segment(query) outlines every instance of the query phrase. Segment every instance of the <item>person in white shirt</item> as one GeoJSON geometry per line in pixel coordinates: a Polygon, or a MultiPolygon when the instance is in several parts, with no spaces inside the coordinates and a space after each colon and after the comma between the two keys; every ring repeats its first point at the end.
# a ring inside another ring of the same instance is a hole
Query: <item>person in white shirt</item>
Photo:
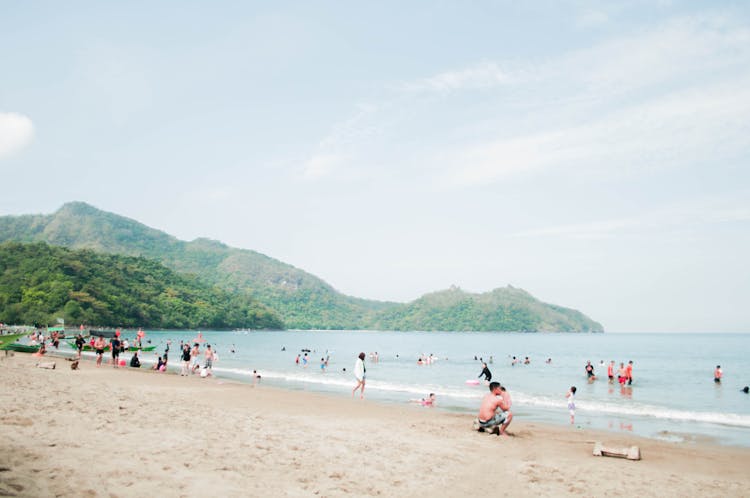
{"type": "Polygon", "coordinates": [[[355,393],[360,388],[360,398],[363,399],[364,397],[366,370],[364,363],[365,353],[361,352],[358,357],[355,364],[354,370],[354,374],[357,381],[357,385],[353,388],[352,393],[353,398],[355,393]]]}

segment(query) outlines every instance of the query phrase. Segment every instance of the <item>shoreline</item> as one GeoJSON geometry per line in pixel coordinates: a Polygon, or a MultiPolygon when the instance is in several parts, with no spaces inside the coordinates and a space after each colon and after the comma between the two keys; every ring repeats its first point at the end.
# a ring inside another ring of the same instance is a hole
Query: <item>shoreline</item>
{"type": "MultiPolygon", "coordinates": [[[[648,436],[629,429],[606,428],[599,424],[592,424],[591,420],[586,420],[585,412],[580,422],[576,422],[576,429],[599,432],[605,437],[633,437],[648,440],[670,443],[683,443],[688,444],[703,443],[721,447],[746,449],[750,451],[750,446],[743,440],[739,442],[729,439],[702,433],[695,433],[684,430],[675,430],[663,429],[648,436]]],[[[317,393],[324,396],[330,396],[336,399],[346,399],[349,384],[347,376],[347,388],[342,391],[338,389],[308,389],[307,385],[287,385],[275,378],[265,378],[264,382],[265,387],[279,390],[284,393],[291,394],[302,392],[317,393]]],[[[532,423],[557,429],[567,430],[571,428],[568,423],[551,420],[548,414],[557,415],[557,411],[536,407],[517,406],[512,410],[516,413],[526,412],[524,416],[532,423]],[[545,415],[539,415],[540,410],[545,415]]],[[[237,383],[243,385],[253,384],[251,371],[238,372],[235,368],[215,367],[216,380],[222,383],[237,383]]],[[[368,384],[369,391],[368,400],[387,406],[397,407],[402,405],[404,401],[383,398],[377,387],[373,388],[372,384],[368,384]]],[[[439,402],[433,409],[448,414],[469,417],[475,417],[475,409],[456,405],[448,409],[439,402]]],[[[50,349],[44,358],[70,358],[74,356],[74,351],[64,349],[58,350],[50,349]]],[[[146,370],[156,363],[151,356],[158,356],[159,352],[143,352],[141,356],[144,367],[140,370],[146,370]]],[[[179,361],[173,359],[168,373],[174,375],[180,372],[179,361]]],[[[94,363],[95,357],[93,351],[84,351],[83,361],[94,363]]],[[[126,353],[121,358],[128,360],[130,356],[126,353]]],[[[110,357],[105,353],[105,365],[110,357]]],[[[413,396],[420,397],[417,392],[413,396]]]]}
{"type": "Polygon", "coordinates": [[[97,368],[88,360],[75,372],[65,360],[19,354],[0,357],[0,375],[7,388],[0,391],[0,422],[4,435],[0,453],[0,494],[19,496],[73,495],[80,496],[134,496],[158,492],[163,496],[341,496],[355,494],[370,496],[404,496],[478,494],[501,486],[515,496],[553,496],[582,494],[594,490],[598,494],[741,496],[750,490],[750,450],[702,443],[672,443],[587,429],[578,430],[527,422],[517,416],[508,430],[513,436],[504,438],[477,433],[471,429],[472,417],[418,406],[398,406],[309,392],[293,392],[274,387],[209,378],[205,379],[108,366],[97,368]],[[640,462],[592,456],[594,440],[613,447],[639,445],[643,458],[640,462]],[[56,361],[54,371],[35,367],[38,361],[56,361]]]}

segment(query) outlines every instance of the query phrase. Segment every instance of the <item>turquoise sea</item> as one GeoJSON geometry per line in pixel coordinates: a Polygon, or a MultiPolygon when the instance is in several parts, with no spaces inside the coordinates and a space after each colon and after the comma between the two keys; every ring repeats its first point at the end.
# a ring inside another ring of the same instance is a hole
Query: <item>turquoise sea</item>
{"type": "MultiPolygon", "coordinates": [[[[368,353],[366,398],[382,402],[402,404],[433,392],[437,394],[437,409],[467,414],[467,425],[476,412],[481,397],[486,391],[486,384],[470,385],[465,381],[477,379],[481,368],[480,358],[488,361],[494,380],[499,380],[512,394],[516,419],[570,426],[565,395],[571,385],[578,387],[576,421],[574,428],[595,428],[671,441],[709,440],[720,444],[750,447],[750,395],[740,392],[743,386],[750,385],[749,334],[667,334],[661,333],[605,334],[444,332],[287,331],[281,332],[251,331],[202,331],[202,337],[219,352],[213,371],[217,377],[250,382],[253,369],[262,375],[262,384],[293,390],[305,390],[349,397],[354,384],[352,372],[358,352],[368,353]],[[607,383],[605,365],[610,362],[634,362],[633,385],[625,388],[607,383]],[[592,383],[587,382],[583,366],[591,360],[599,379],[592,383]],[[295,358],[304,350],[310,350],[308,367],[295,364],[295,358]],[[716,385],[712,379],[715,366],[720,364],[724,373],[723,383],[716,385]],[[438,359],[430,365],[418,365],[417,357],[431,354],[438,359]],[[511,363],[511,356],[531,358],[529,365],[511,363]],[[329,359],[327,369],[320,370],[321,357],[329,359]],[[380,361],[375,362],[369,355],[376,352],[380,361]]],[[[147,331],[147,337],[161,354],[170,340],[170,368],[179,369],[179,341],[193,341],[197,331],[147,331]]],[[[155,353],[144,353],[145,361],[154,362],[155,353]]],[[[123,335],[132,337],[134,333],[128,330],[123,335]]]]}

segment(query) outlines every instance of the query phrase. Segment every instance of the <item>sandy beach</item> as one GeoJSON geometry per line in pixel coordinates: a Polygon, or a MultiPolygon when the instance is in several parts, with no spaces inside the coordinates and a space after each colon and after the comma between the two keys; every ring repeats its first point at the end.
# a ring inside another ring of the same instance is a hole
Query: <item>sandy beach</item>
{"type": "Polygon", "coordinates": [[[35,368],[40,358],[18,353],[12,356],[0,355],[0,429],[0,496],[82,496],[101,497],[156,496],[477,496],[481,495],[538,496],[590,495],[601,496],[750,496],[750,450],[699,443],[669,443],[566,427],[527,423],[517,416],[505,438],[471,431],[471,417],[413,405],[395,406],[351,398],[290,391],[223,381],[107,366],[97,369],[91,361],[83,361],[80,370],[72,371],[64,358],[44,358],[56,362],[56,369],[35,368]],[[638,461],[592,456],[594,440],[613,447],[639,445],[643,459],[638,461]]]}

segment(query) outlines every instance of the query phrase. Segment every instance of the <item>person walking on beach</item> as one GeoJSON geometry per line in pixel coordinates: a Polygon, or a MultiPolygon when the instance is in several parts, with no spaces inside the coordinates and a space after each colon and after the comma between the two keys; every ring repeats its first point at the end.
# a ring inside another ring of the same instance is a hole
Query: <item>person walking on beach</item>
{"type": "Polygon", "coordinates": [[[569,411],[570,417],[570,423],[574,425],[575,411],[575,394],[577,390],[576,386],[571,386],[566,396],[567,398],[567,406],[569,411]]]}
{"type": "Polygon", "coordinates": [[[190,353],[192,364],[192,368],[191,372],[194,374],[200,367],[200,347],[198,342],[195,342],[193,347],[190,353]]]}
{"type": "Polygon", "coordinates": [[[478,416],[478,422],[481,429],[493,431],[497,426],[499,435],[506,435],[505,431],[512,420],[513,416],[510,410],[512,403],[509,395],[505,389],[497,382],[491,382],[489,385],[489,392],[482,400],[478,416]]]}
{"type": "Polygon", "coordinates": [[[104,351],[105,343],[103,336],[99,335],[94,342],[93,346],[95,350],[97,358],[96,363],[97,367],[101,366],[104,351]]]}
{"type": "Polygon", "coordinates": [[[118,368],[121,342],[118,336],[116,336],[111,339],[110,343],[111,349],[112,360],[114,368],[118,368]]]}
{"type": "Polygon", "coordinates": [[[354,372],[355,377],[357,381],[356,385],[352,391],[352,397],[354,397],[355,392],[360,388],[360,398],[363,400],[364,396],[366,373],[366,368],[364,362],[366,356],[364,352],[361,352],[358,357],[355,363],[354,372]]]}
{"type": "Polygon", "coordinates": [[[610,385],[611,384],[613,384],[614,380],[614,375],[615,361],[611,360],[609,365],[607,369],[607,373],[610,385]]]}
{"type": "Polygon", "coordinates": [[[209,376],[212,372],[212,368],[214,357],[213,351],[212,350],[210,344],[207,344],[204,352],[205,358],[205,367],[208,372],[209,376]]]}
{"type": "Polygon", "coordinates": [[[486,382],[490,382],[492,378],[492,374],[488,368],[487,364],[486,363],[482,363],[483,368],[478,377],[480,377],[484,376],[486,382]]]}
{"type": "Polygon", "coordinates": [[[720,365],[717,365],[714,374],[714,382],[718,384],[719,383],[721,383],[721,379],[723,375],[720,365]]]}
{"type": "Polygon", "coordinates": [[[181,356],[182,363],[181,376],[188,376],[189,374],[190,368],[191,352],[189,344],[185,343],[182,347],[182,351],[181,356]]]}
{"type": "Polygon", "coordinates": [[[80,333],[76,336],[75,343],[77,351],[77,359],[79,360],[81,359],[83,347],[85,343],[85,341],[80,333]]]}

